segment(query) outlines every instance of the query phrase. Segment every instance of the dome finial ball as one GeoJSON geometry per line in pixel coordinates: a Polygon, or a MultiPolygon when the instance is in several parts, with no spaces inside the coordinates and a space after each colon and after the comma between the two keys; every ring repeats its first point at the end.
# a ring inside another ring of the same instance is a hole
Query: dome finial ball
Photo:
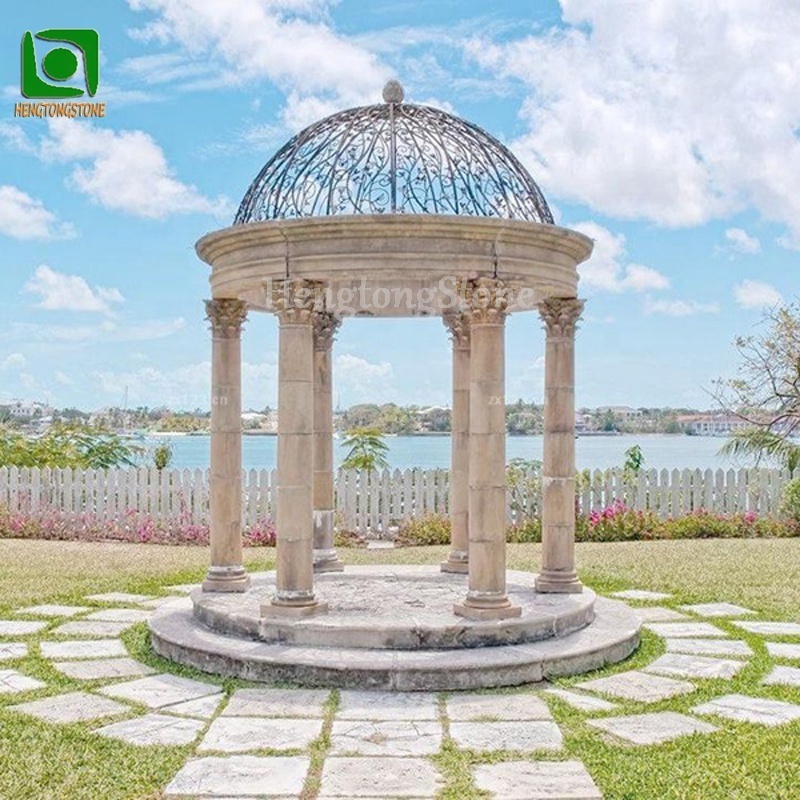
{"type": "Polygon", "coordinates": [[[404,90],[400,82],[394,79],[390,79],[384,86],[382,94],[384,101],[391,104],[398,104],[402,102],[404,98],[404,90]]]}

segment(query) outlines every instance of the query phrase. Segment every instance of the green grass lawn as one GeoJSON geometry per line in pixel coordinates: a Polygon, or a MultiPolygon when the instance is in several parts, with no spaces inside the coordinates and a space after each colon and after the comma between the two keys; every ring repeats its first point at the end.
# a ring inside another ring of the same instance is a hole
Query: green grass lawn
{"type": "MultiPolygon", "coordinates": [[[[800,722],[773,728],[713,720],[721,731],[713,735],[689,737],[656,747],[626,747],[606,741],[599,731],[586,725],[587,716],[554,699],[549,703],[565,737],[565,754],[545,757],[581,758],[609,800],[739,800],[789,800],[800,797],[800,722]]],[[[757,611],[763,619],[800,621],[800,540],[719,540],[578,545],[581,579],[601,593],[632,587],[672,592],[676,597],[663,605],[719,600],[742,604],[757,611]]],[[[0,695],[0,798],[70,799],[156,798],[190,753],[191,747],[138,748],[92,735],[88,725],[55,726],[43,724],[4,709],[19,698],[0,695]]],[[[49,602],[81,603],[86,594],[117,590],[161,595],[163,586],[201,579],[207,562],[207,551],[201,548],[0,540],[0,616],[7,618],[20,606],[49,602]]],[[[732,681],[695,681],[700,688],[693,694],[651,705],[620,703],[614,714],[666,710],[683,711],[719,695],[734,692],[800,703],[800,690],[759,684],[772,664],[760,636],[750,636],[720,619],[713,622],[750,644],[756,655],[732,681]]],[[[481,797],[471,782],[469,765],[498,758],[466,753],[447,744],[436,760],[449,780],[444,797],[455,800],[481,797]]],[[[26,699],[87,686],[64,677],[38,655],[37,643],[44,635],[27,637],[33,651],[26,659],[6,664],[47,682],[50,688],[26,695],[26,699]]],[[[386,551],[341,551],[346,563],[439,563],[446,549],[433,547],[386,551]]],[[[150,653],[145,625],[138,625],[124,636],[134,656],[159,668],[197,677],[192,671],[176,667],[150,653]]],[[[594,674],[592,678],[644,665],[661,653],[661,640],[645,632],[641,649],[625,663],[594,674]]],[[[509,568],[535,569],[540,558],[538,545],[510,545],[509,568]]],[[[246,559],[251,570],[271,568],[274,562],[272,550],[252,550],[246,559]]],[[[327,746],[324,734],[311,753],[318,761],[327,746]]],[[[245,682],[217,679],[228,690],[245,682]]],[[[314,797],[313,780],[307,785],[309,799],[314,797]]],[[[566,687],[581,678],[558,681],[566,687]]]]}

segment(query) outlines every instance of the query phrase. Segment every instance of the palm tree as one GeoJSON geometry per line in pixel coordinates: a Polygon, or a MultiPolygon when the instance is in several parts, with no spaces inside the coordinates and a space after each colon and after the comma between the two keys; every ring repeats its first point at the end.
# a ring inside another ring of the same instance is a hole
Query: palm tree
{"type": "Polygon", "coordinates": [[[346,469],[371,470],[386,468],[390,465],[385,456],[388,451],[388,447],[383,440],[383,436],[378,429],[367,427],[358,427],[347,432],[343,444],[350,449],[342,464],[342,468],[346,469]]]}
{"type": "Polygon", "coordinates": [[[754,457],[757,463],[764,457],[772,458],[782,467],[793,472],[800,467],[800,446],[790,441],[786,438],[768,429],[754,427],[734,432],[731,437],[720,450],[721,455],[733,456],[754,457]]]}

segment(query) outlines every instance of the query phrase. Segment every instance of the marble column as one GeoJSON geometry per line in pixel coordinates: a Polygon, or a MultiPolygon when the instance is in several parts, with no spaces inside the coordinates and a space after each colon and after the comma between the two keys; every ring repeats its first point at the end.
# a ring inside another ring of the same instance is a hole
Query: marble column
{"type": "Polygon", "coordinates": [[[314,348],[314,400],[313,415],[314,437],[314,472],[313,493],[314,523],[313,546],[313,572],[339,572],[345,569],[334,548],[334,476],[333,451],[332,355],[332,347],[335,334],[341,322],[335,315],[329,312],[315,312],[313,320],[314,348]]]}
{"type": "Polygon", "coordinates": [[[443,321],[450,333],[452,341],[452,387],[451,446],[450,497],[451,549],[447,559],[441,565],[442,572],[468,573],[468,548],[469,537],[468,524],[469,474],[469,413],[470,391],[470,332],[468,315],[462,311],[444,314],[443,321]]]}
{"type": "Polygon", "coordinates": [[[326,604],[317,601],[314,591],[313,562],[313,463],[314,349],[313,335],[314,283],[302,280],[287,280],[274,287],[273,304],[279,323],[277,490],[277,563],[276,592],[271,601],[262,605],[262,615],[304,616],[328,610],[326,604]]]}
{"type": "Polygon", "coordinates": [[[508,300],[506,287],[502,281],[491,278],[482,278],[473,282],[469,293],[468,306],[471,346],[470,371],[469,438],[469,490],[468,513],[469,547],[468,591],[464,602],[454,605],[454,612],[458,615],[474,619],[495,619],[520,616],[521,608],[511,604],[506,592],[506,487],[505,464],[505,322],[508,300]]]}
{"type": "Polygon", "coordinates": [[[542,473],[542,568],[536,580],[536,588],[539,592],[562,593],[581,593],[582,585],[577,576],[575,561],[575,478],[574,347],[576,326],[584,305],[584,301],[574,298],[550,298],[539,303],[539,312],[546,328],[544,430],[544,449],[542,473]]]}
{"type": "Polygon", "coordinates": [[[241,527],[242,485],[241,378],[241,329],[247,315],[246,302],[234,299],[214,299],[205,302],[208,321],[212,324],[212,369],[210,485],[210,537],[211,565],[202,586],[204,592],[244,592],[249,586],[250,580],[242,564],[242,532],[241,527]]]}

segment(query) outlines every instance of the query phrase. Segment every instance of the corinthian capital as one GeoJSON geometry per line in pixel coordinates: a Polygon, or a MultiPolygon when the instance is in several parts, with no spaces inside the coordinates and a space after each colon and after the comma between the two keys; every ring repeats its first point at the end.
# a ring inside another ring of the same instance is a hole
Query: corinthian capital
{"type": "Polygon", "coordinates": [[[335,335],[342,321],[330,312],[316,312],[313,316],[314,349],[318,351],[327,351],[331,350],[335,335]]]}
{"type": "Polygon", "coordinates": [[[577,324],[584,307],[584,301],[577,298],[547,298],[538,304],[539,313],[544,322],[548,337],[574,337],[577,324]]]}
{"type": "Polygon", "coordinates": [[[459,311],[448,312],[443,315],[443,322],[449,332],[454,348],[459,349],[469,348],[470,344],[470,321],[468,313],[459,311]]]}
{"type": "Polygon", "coordinates": [[[247,307],[245,302],[235,299],[217,299],[205,301],[206,313],[206,318],[211,324],[211,329],[214,336],[228,338],[236,338],[240,336],[242,326],[247,316],[247,307]]]}
{"type": "Polygon", "coordinates": [[[301,279],[294,279],[274,282],[272,294],[272,304],[276,314],[282,324],[310,324],[317,300],[319,284],[313,281],[301,279]]]}
{"type": "Polygon", "coordinates": [[[508,312],[509,289],[503,281],[495,278],[479,278],[470,282],[467,297],[467,306],[470,325],[503,324],[508,312]]]}

